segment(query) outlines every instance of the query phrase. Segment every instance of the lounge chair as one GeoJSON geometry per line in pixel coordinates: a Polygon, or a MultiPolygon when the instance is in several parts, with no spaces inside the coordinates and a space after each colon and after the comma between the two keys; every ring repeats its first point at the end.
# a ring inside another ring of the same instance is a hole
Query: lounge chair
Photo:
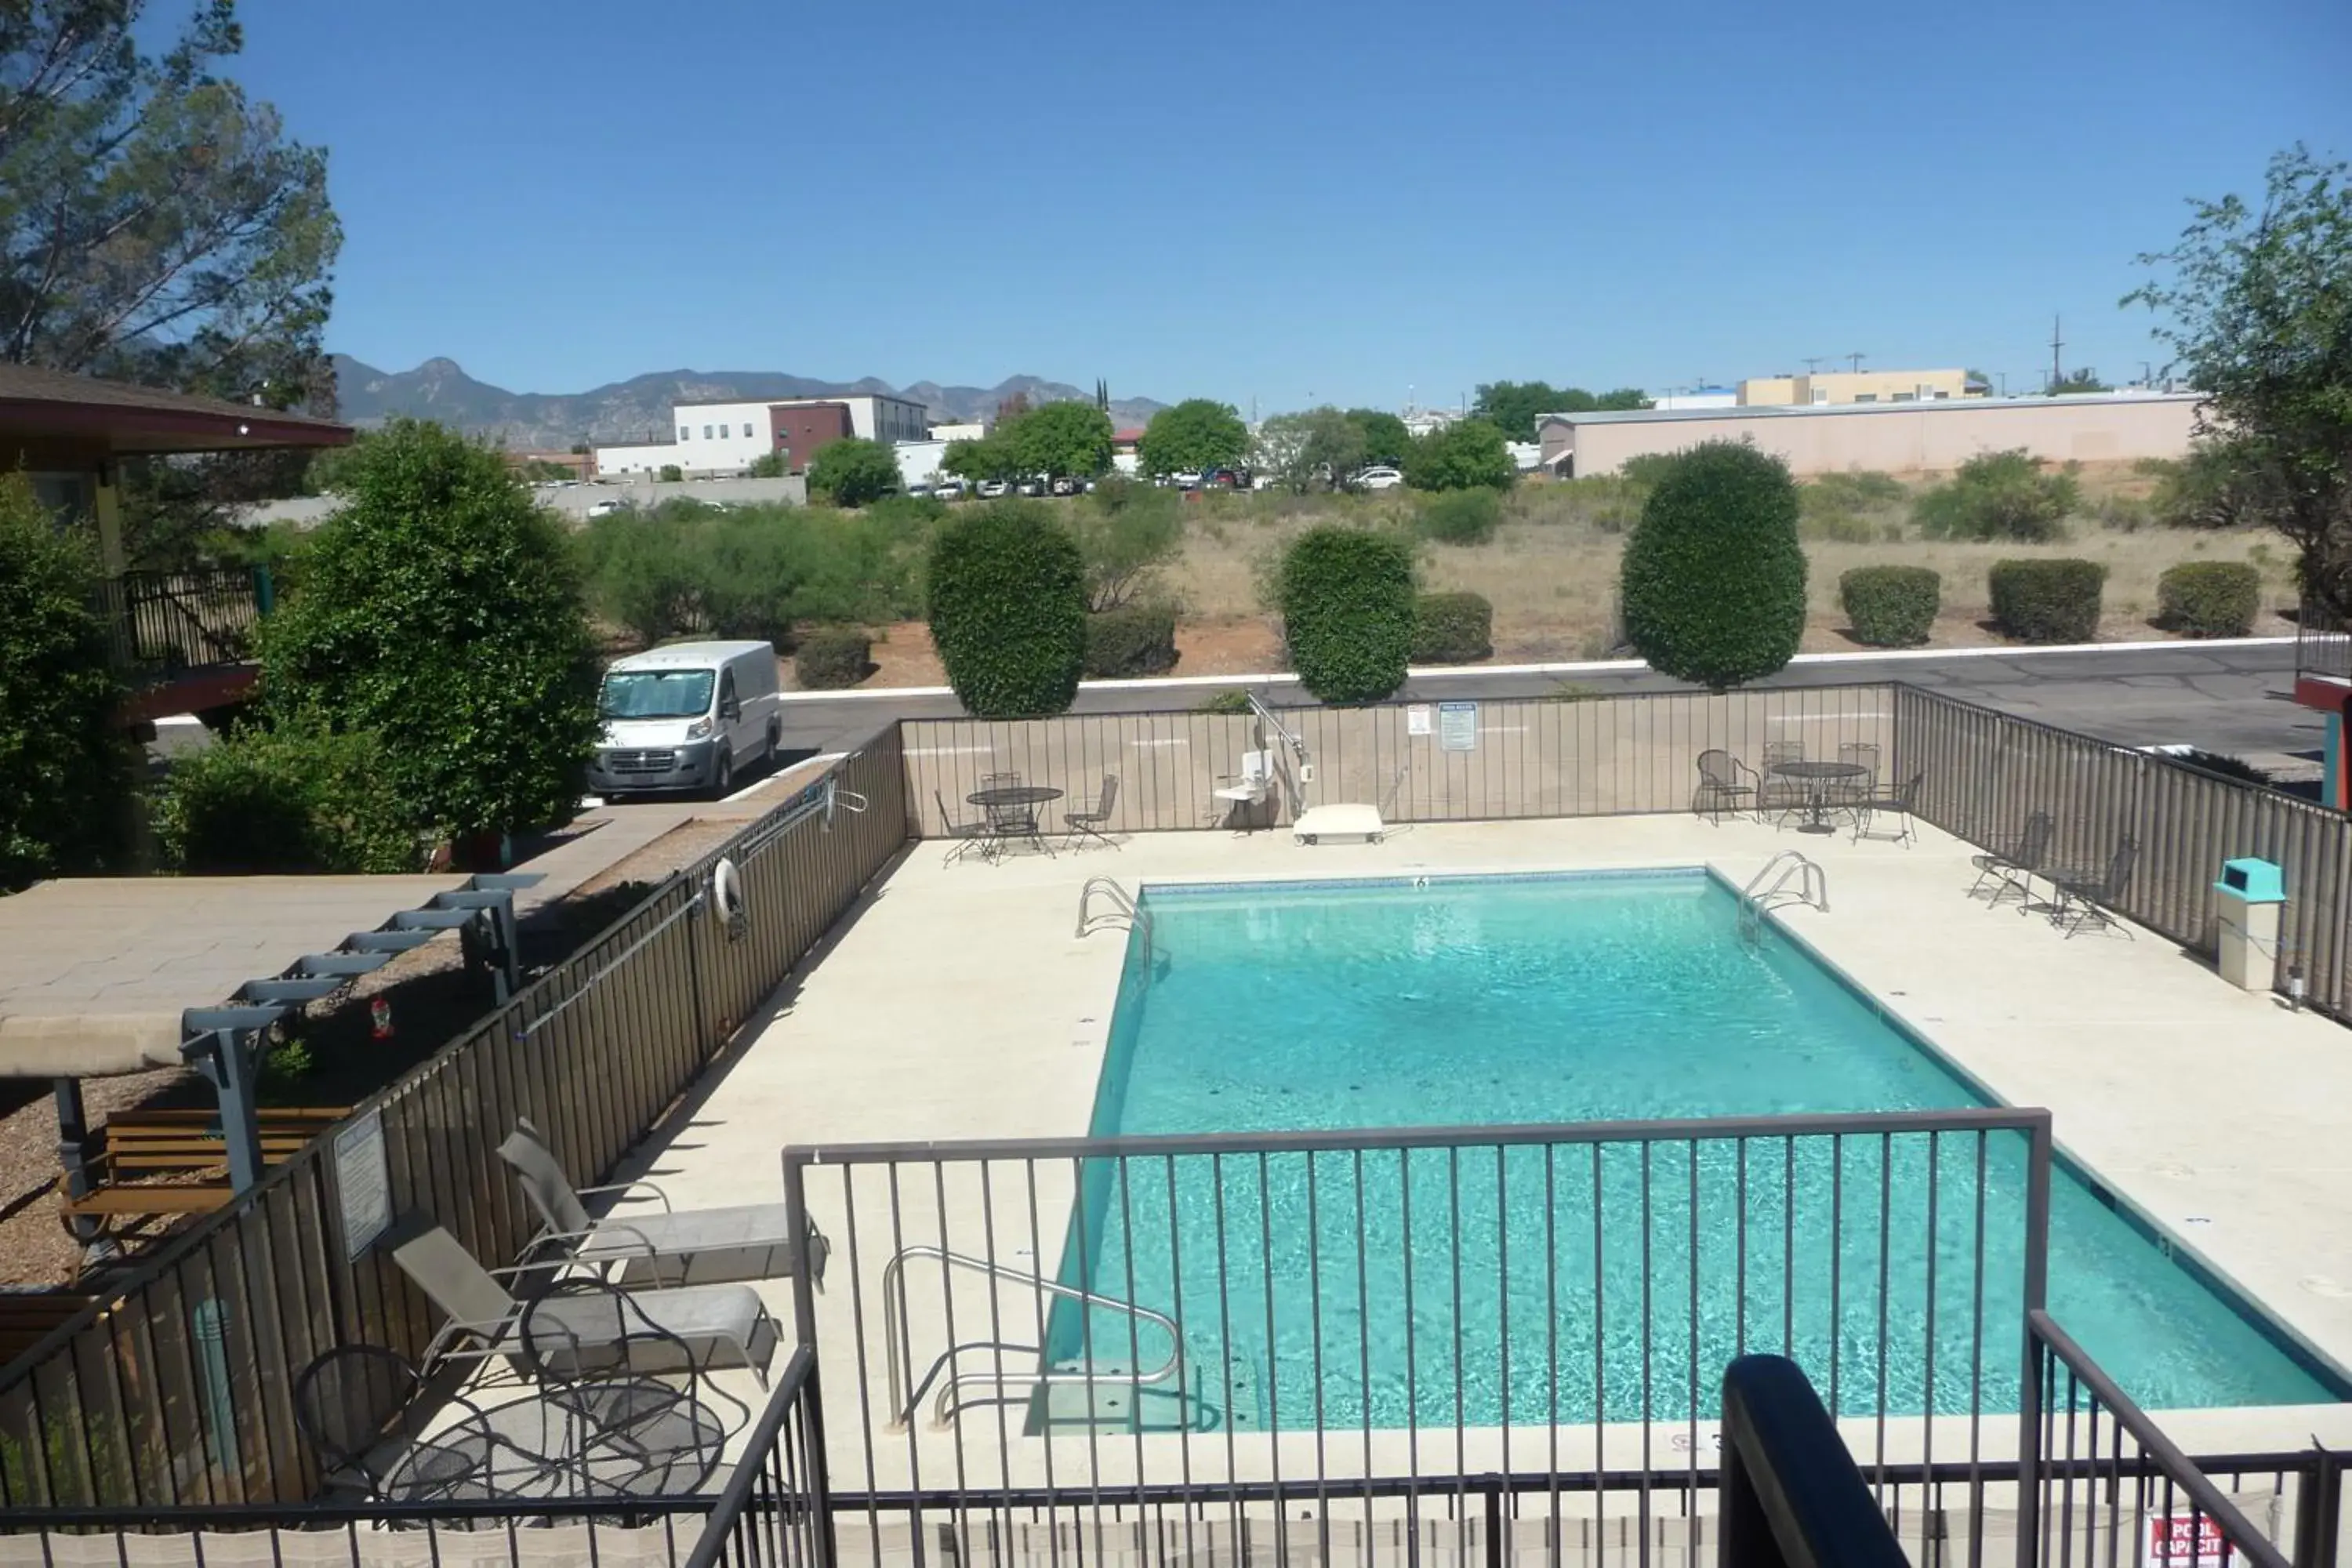
{"type": "Polygon", "coordinates": [[[763,1388],[779,1337],[777,1324],[749,1285],[731,1283],[627,1292],[642,1321],[659,1331],[658,1337],[634,1333],[616,1338],[616,1314],[602,1297],[546,1295],[520,1302],[499,1281],[499,1275],[544,1274],[544,1263],[499,1270],[485,1268],[445,1227],[426,1224],[411,1229],[391,1247],[395,1263],[447,1319],[428,1344],[423,1361],[428,1370],[439,1360],[500,1358],[520,1363],[526,1372],[552,1346],[576,1357],[597,1346],[621,1345],[629,1373],[657,1373],[723,1365],[749,1366],[763,1388]],[[525,1315],[531,1319],[525,1342],[525,1315]]]}
{"type": "MultiPolygon", "coordinates": [[[[521,1119],[497,1153],[516,1173],[542,1226],[523,1251],[526,1260],[555,1257],[603,1271],[616,1265],[620,1280],[629,1285],[693,1286],[777,1278],[793,1271],[796,1251],[782,1203],[675,1210],[658,1184],[642,1181],[575,1190],[551,1150],[530,1122],[521,1119]],[[661,1206],[593,1218],[583,1196],[631,1193],[649,1194],[661,1206]]],[[[821,1283],[830,1245],[811,1221],[802,1239],[809,1249],[811,1277],[821,1283]]]]}
{"type": "Polygon", "coordinates": [[[1858,842],[1864,837],[1884,838],[1906,844],[1906,847],[1916,840],[1915,812],[1916,796],[1924,782],[1924,773],[1916,773],[1893,794],[1873,794],[1840,804],[1854,815],[1853,840],[1858,842]],[[1886,816],[1899,816],[1899,826],[1892,834],[1874,831],[1874,818],[1886,816]]]}
{"type": "Polygon", "coordinates": [[[2093,926],[2119,929],[2131,935],[2129,928],[2113,912],[2129,884],[2137,851],[2136,840],[2127,837],[2120,842],[2104,875],[2096,879],[2052,877],[2057,896],[2051,911],[2052,922],[2066,931],[2068,938],[2093,926]]]}
{"type": "Polygon", "coordinates": [[[1696,761],[1699,781],[1692,798],[1691,808],[1695,816],[1706,816],[1718,823],[1727,808],[1741,814],[1748,810],[1759,797],[1759,790],[1756,773],[1727,751],[1712,749],[1702,752],[1696,761]]]}
{"type": "Polygon", "coordinates": [[[2031,879],[2043,868],[2054,832],[2054,821],[2048,813],[2036,811],[2029,816],[2012,850],[2007,855],[1990,852],[1978,854],[1970,859],[1979,875],[1968,893],[1972,898],[1989,883],[1992,883],[1988,906],[1996,905],[2011,891],[2016,891],[2022,904],[2031,904],[2031,879]]]}
{"type": "Polygon", "coordinates": [[[1116,849],[1118,846],[1102,831],[1114,816],[1119,784],[1118,775],[1107,773],[1104,777],[1100,793],[1091,807],[1064,813],[1068,846],[1074,848],[1084,837],[1092,837],[1116,849]]]}
{"type": "Polygon", "coordinates": [[[991,824],[985,820],[959,822],[948,806],[941,794],[935,789],[935,802],[939,808],[945,836],[954,842],[941,864],[949,864],[977,847],[985,858],[991,853],[994,842],[991,824]]]}

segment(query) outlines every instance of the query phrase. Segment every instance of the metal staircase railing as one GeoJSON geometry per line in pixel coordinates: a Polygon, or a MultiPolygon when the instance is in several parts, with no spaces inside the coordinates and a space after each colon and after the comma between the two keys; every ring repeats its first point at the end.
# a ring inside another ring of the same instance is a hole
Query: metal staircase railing
{"type": "Polygon", "coordinates": [[[1790,849],[1779,852],[1754,875],[1738,894],[1739,931],[1743,939],[1752,944],[1760,935],[1762,916],[1768,910],[1788,904],[1803,904],[1827,913],[1830,908],[1826,871],[1800,851],[1790,849]],[[1789,886],[1793,878],[1797,883],[1793,889],[1789,886]]]}

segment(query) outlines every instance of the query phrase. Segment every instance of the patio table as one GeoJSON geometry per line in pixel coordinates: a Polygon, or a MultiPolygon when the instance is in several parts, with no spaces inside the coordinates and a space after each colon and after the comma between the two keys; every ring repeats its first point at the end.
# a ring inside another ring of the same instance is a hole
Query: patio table
{"type": "Polygon", "coordinates": [[[1054,852],[1040,830],[1037,807],[1063,797],[1065,793],[1060,787],[1039,785],[1005,785],[977,790],[965,796],[966,802],[988,811],[992,836],[999,840],[1018,837],[1027,837],[1045,848],[1050,858],[1054,852]]]}
{"type": "Polygon", "coordinates": [[[1807,820],[1799,825],[1798,831],[1823,835],[1835,832],[1828,818],[1832,785],[1867,775],[1871,770],[1862,763],[1820,761],[1786,761],[1771,763],[1768,770],[1770,773],[1797,782],[1805,787],[1807,820]]]}

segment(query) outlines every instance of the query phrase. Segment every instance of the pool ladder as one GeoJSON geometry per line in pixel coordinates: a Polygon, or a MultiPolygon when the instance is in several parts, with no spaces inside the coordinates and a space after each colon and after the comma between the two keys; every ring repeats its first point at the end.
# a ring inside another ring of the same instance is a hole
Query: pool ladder
{"type": "Polygon", "coordinates": [[[1827,914],[1830,909],[1826,874],[1820,866],[1797,850],[1788,848],[1776,855],[1751,878],[1738,897],[1738,922],[1741,938],[1751,945],[1760,938],[1762,916],[1768,910],[1788,904],[1804,904],[1827,914]]]}
{"type": "Polygon", "coordinates": [[[1101,1295],[988,1260],[919,1243],[901,1247],[884,1268],[881,1289],[891,1430],[904,1430],[936,1382],[933,1422],[943,1428],[970,1405],[1013,1403],[1014,1387],[1034,1393],[1058,1385],[1078,1385],[1091,1390],[1106,1385],[1140,1390],[1178,1377],[1183,1347],[1176,1323],[1168,1316],[1140,1305],[1101,1295]],[[1166,1361],[1155,1368],[1092,1369],[1047,1365],[1030,1373],[1003,1366],[1005,1354],[1045,1356],[1045,1346],[976,1339],[953,1344],[933,1359],[919,1379],[916,1377],[905,1284],[905,1265],[913,1260],[934,1260],[946,1271],[962,1269],[1015,1285],[1025,1290],[1077,1303],[1085,1310],[1103,1310],[1123,1314],[1139,1324],[1150,1324],[1166,1333],[1171,1346],[1166,1361]],[[975,1351],[991,1352],[996,1363],[971,1370],[956,1367],[959,1357],[975,1351]]]}

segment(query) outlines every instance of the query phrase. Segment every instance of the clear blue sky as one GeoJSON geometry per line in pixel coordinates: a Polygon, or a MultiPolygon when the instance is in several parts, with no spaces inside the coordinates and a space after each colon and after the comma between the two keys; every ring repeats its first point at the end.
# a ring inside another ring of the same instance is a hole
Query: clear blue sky
{"type": "Polygon", "coordinates": [[[346,226],[331,346],[392,370],[442,353],[501,386],[555,393],[677,366],[987,384],[1021,372],[1168,400],[1202,394],[1270,411],[1318,402],[1443,404],[1493,378],[1653,387],[1801,368],[1801,357],[1865,352],[1867,366],[1973,365],[2027,384],[2046,367],[2052,312],[2064,312],[2068,362],[2126,379],[2154,353],[2144,317],[2116,306],[2139,276],[2132,258],[2178,235],[2187,195],[2255,190],[2267,154],[2294,141],[2352,156],[2352,6],[2342,0],[1682,0],[1682,4],[1213,0],[1119,8],[1036,1],[244,0],[247,49],[235,74],[331,157],[331,194],[346,226]]]}

